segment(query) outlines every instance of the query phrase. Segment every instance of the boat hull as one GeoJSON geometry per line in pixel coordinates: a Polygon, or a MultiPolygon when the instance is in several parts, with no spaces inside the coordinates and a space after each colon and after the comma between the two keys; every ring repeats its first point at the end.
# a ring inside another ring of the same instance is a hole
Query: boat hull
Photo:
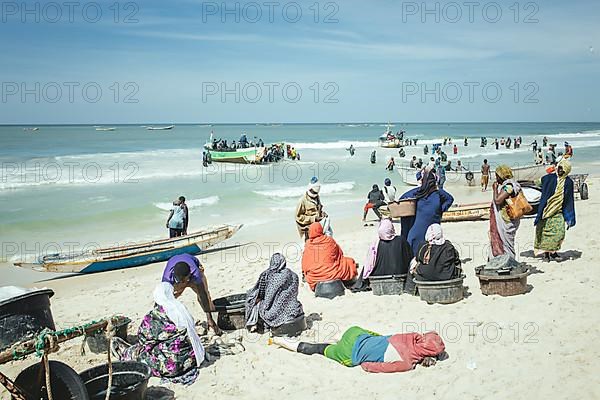
{"type": "Polygon", "coordinates": [[[490,220],[490,203],[479,203],[475,204],[461,205],[451,208],[442,215],[442,222],[454,222],[471,221],[490,220]]]}
{"type": "MultiPolygon", "coordinates": [[[[473,172],[465,171],[447,171],[446,176],[445,187],[452,186],[479,187],[481,183],[481,179],[482,175],[480,171],[473,172]]],[[[517,167],[513,168],[514,179],[518,181],[534,181],[543,177],[546,173],[546,165],[531,165],[533,166],[517,167]]],[[[416,175],[417,169],[406,167],[398,167],[398,171],[404,183],[410,186],[417,186],[416,175]]],[[[490,176],[490,186],[493,182],[493,176],[490,176]]]]}
{"type": "Polygon", "coordinates": [[[141,243],[128,246],[102,249],[97,250],[87,253],[68,255],[58,255],[46,256],[38,263],[15,263],[15,265],[24,268],[44,272],[71,273],[80,273],[85,274],[103,272],[141,266],[165,261],[176,255],[188,253],[187,254],[197,255],[218,243],[230,238],[243,226],[222,226],[217,229],[195,233],[187,236],[146,243],[141,243]]]}
{"type": "Polygon", "coordinates": [[[239,149],[235,151],[226,152],[212,151],[210,152],[213,162],[222,163],[249,164],[253,164],[260,163],[265,152],[265,148],[253,148],[251,149],[239,149]]]}

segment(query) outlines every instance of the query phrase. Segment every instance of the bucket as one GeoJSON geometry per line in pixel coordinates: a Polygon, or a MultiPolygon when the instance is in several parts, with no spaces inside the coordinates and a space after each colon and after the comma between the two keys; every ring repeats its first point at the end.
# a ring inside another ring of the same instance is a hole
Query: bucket
{"type": "MultiPolygon", "coordinates": [[[[97,354],[106,353],[108,350],[108,339],[105,332],[102,332],[92,336],[89,336],[85,339],[91,352],[97,354]]],[[[114,325],[115,331],[115,336],[116,336],[126,341],[127,337],[128,328],[130,321],[129,319],[125,319],[119,323],[114,325]]]]}
{"type": "Polygon", "coordinates": [[[338,296],[343,296],[345,293],[345,288],[343,282],[339,280],[330,281],[318,282],[315,288],[315,296],[325,298],[332,299],[338,296]]]}
{"type": "Polygon", "coordinates": [[[440,304],[450,304],[458,302],[464,298],[464,290],[463,283],[465,276],[463,275],[460,277],[455,279],[443,281],[422,281],[415,279],[414,280],[418,290],[421,300],[425,301],[429,304],[439,303],[440,304]]]}
{"type": "Polygon", "coordinates": [[[390,214],[392,218],[404,217],[415,216],[416,214],[416,209],[417,199],[404,199],[397,202],[391,203],[388,204],[388,209],[390,214]]]}
{"type": "Polygon", "coordinates": [[[524,294],[527,292],[527,278],[530,273],[528,269],[524,272],[515,274],[503,275],[490,275],[482,274],[481,271],[476,272],[476,275],[479,279],[482,294],[487,295],[491,295],[510,296],[524,294]]]}
{"type": "Polygon", "coordinates": [[[280,336],[295,337],[300,335],[303,331],[307,329],[307,324],[306,320],[305,315],[301,315],[290,322],[282,325],[276,328],[272,328],[271,332],[273,336],[280,336]]]}
{"type": "MultiPolygon", "coordinates": [[[[113,373],[110,400],[143,400],[146,392],[148,383],[151,373],[149,366],[143,363],[137,362],[112,362],[113,373]]],[[[108,382],[108,365],[106,364],[81,372],[80,376],[86,387],[90,400],[103,400],[105,399],[108,382]]]]}
{"type": "Polygon", "coordinates": [[[373,276],[369,276],[369,283],[374,295],[380,296],[385,295],[401,295],[403,292],[407,274],[402,275],[373,276]]]}
{"type": "Polygon", "coordinates": [[[55,330],[55,326],[50,306],[50,299],[54,294],[53,290],[47,289],[22,294],[4,301],[0,302],[0,350],[4,350],[16,343],[33,338],[38,333],[46,328],[55,330]]]}
{"type": "Polygon", "coordinates": [[[212,302],[218,312],[217,324],[221,330],[236,330],[245,328],[245,308],[246,294],[237,294],[216,299],[212,302]]]}

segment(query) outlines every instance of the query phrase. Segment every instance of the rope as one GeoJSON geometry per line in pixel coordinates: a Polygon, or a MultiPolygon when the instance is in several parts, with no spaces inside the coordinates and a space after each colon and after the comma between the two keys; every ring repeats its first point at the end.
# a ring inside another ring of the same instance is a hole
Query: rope
{"type": "Polygon", "coordinates": [[[8,391],[12,396],[13,400],[28,400],[26,396],[26,395],[21,388],[15,385],[14,384],[10,379],[0,372],[0,384],[2,384],[8,391]]]}
{"type": "Polygon", "coordinates": [[[48,396],[48,400],[53,400],[53,398],[51,388],[51,380],[49,363],[47,354],[44,354],[42,358],[44,364],[45,374],[46,385],[46,389],[48,396]]]}
{"type": "Polygon", "coordinates": [[[108,385],[106,393],[105,400],[109,400],[111,392],[113,376],[113,370],[111,352],[112,344],[112,340],[115,333],[115,330],[113,326],[112,319],[108,321],[107,329],[106,329],[108,340],[108,385]]]}

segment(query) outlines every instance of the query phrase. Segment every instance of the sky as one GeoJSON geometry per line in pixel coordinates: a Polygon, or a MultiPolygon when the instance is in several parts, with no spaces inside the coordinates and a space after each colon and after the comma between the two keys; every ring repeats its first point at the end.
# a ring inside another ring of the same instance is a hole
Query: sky
{"type": "Polygon", "coordinates": [[[600,25],[600,3],[596,0],[526,2],[507,1],[483,2],[420,2],[382,0],[364,1],[243,1],[149,0],[129,2],[112,0],[93,2],[3,2],[0,17],[0,124],[116,124],[120,123],[363,122],[378,121],[425,122],[600,121],[600,25]]]}

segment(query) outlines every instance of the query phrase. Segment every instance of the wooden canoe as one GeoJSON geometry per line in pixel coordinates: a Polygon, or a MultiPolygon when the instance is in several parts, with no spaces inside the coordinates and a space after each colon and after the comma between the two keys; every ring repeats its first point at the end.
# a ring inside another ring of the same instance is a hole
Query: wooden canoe
{"type": "Polygon", "coordinates": [[[490,220],[490,202],[482,203],[460,205],[452,207],[442,215],[442,222],[454,222],[469,221],[490,220]]]}
{"type": "Polygon", "coordinates": [[[223,225],[214,228],[205,230],[180,237],[117,247],[106,248],[77,253],[46,255],[40,258],[39,263],[15,263],[15,265],[24,268],[44,272],[73,273],[94,273],[140,266],[165,261],[176,255],[185,253],[195,255],[231,237],[240,229],[243,225],[223,225]]]}

